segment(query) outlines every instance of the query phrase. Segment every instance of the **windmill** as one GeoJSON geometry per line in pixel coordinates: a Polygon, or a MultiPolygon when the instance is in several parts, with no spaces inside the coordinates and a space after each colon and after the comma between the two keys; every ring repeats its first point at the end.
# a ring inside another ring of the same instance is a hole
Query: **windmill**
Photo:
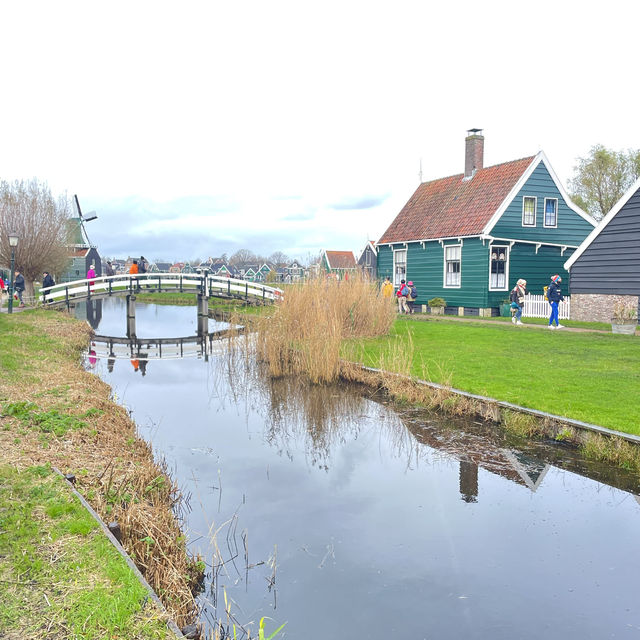
{"type": "Polygon", "coordinates": [[[77,195],[74,194],[74,201],[77,212],[77,217],[79,224],[80,238],[81,242],[75,244],[85,244],[82,240],[86,240],[86,245],[91,246],[91,243],[87,234],[84,222],[85,223],[97,219],[97,215],[95,211],[92,211],[85,215],[83,215],[79,202],[77,195]]]}

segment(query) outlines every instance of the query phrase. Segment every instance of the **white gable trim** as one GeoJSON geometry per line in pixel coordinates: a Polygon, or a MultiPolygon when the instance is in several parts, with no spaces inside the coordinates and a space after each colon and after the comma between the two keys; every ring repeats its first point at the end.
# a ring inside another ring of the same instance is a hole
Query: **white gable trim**
{"type": "Polygon", "coordinates": [[[569,270],[574,263],[579,258],[595,239],[606,227],[617,214],[631,198],[640,188],[640,177],[625,193],[607,215],[603,218],[572,255],[564,264],[564,269],[569,270]]]}
{"type": "Polygon", "coordinates": [[[543,151],[539,151],[529,166],[516,183],[505,199],[489,221],[483,230],[483,234],[490,234],[496,224],[527,181],[538,166],[542,162],[548,171],[555,185],[568,207],[592,225],[596,224],[592,217],[575,205],[571,200],[558,178],[543,151]]]}

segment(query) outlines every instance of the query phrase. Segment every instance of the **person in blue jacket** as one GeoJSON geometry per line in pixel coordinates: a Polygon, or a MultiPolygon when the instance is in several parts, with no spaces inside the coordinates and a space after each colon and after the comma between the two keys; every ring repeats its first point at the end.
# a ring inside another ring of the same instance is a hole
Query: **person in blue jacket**
{"type": "Polygon", "coordinates": [[[558,308],[559,302],[565,298],[563,297],[560,286],[562,279],[558,274],[551,276],[551,282],[547,290],[547,296],[551,309],[551,314],[549,320],[549,329],[558,329],[565,327],[559,323],[558,314],[558,308]],[[554,320],[556,326],[554,326],[554,320]]]}

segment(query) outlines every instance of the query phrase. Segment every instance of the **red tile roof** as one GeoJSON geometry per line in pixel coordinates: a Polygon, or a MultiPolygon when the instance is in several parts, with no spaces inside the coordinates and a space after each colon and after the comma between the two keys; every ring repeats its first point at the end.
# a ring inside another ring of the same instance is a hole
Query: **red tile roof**
{"type": "Polygon", "coordinates": [[[356,263],[354,255],[352,251],[330,251],[326,250],[326,255],[330,270],[331,269],[356,269],[356,263]]]}
{"type": "Polygon", "coordinates": [[[422,183],[380,239],[377,244],[473,235],[480,234],[493,215],[500,206],[518,180],[534,160],[533,156],[477,170],[472,179],[463,180],[464,173],[428,182],[422,183]]]}

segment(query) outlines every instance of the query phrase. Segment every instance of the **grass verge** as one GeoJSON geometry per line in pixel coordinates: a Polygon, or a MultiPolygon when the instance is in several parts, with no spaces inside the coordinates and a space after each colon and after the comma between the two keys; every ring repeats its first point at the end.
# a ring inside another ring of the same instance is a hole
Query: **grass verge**
{"type": "Polygon", "coordinates": [[[415,322],[401,318],[396,321],[389,335],[349,342],[343,346],[343,357],[377,368],[386,357],[388,369],[491,398],[633,434],[640,434],[640,343],[637,337],[590,332],[546,331],[527,330],[500,323],[492,324],[451,321],[415,322]],[[404,356],[408,363],[394,364],[393,354],[406,348],[409,352],[404,356]]]}
{"type": "MultiPolygon", "coordinates": [[[[179,627],[192,621],[195,611],[194,590],[204,567],[198,558],[190,558],[174,507],[179,504],[181,496],[162,464],[155,461],[150,446],[137,436],[135,425],[124,408],[113,402],[107,385],[81,367],[80,354],[88,343],[90,328],[60,312],[39,310],[0,316],[0,447],[3,452],[3,463],[17,469],[50,464],[77,477],[76,486],[105,522],[118,521],[122,534],[122,543],[179,627]]],[[[90,564],[81,564],[88,572],[92,572],[90,564]]]]}
{"type": "Polygon", "coordinates": [[[69,489],[66,482],[48,466],[29,467],[21,471],[0,465],[0,589],[3,605],[0,609],[0,637],[28,639],[68,637],[88,640],[96,638],[115,638],[158,639],[176,637],[166,628],[166,615],[146,600],[146,590],[91,516],[69,489]]]}

